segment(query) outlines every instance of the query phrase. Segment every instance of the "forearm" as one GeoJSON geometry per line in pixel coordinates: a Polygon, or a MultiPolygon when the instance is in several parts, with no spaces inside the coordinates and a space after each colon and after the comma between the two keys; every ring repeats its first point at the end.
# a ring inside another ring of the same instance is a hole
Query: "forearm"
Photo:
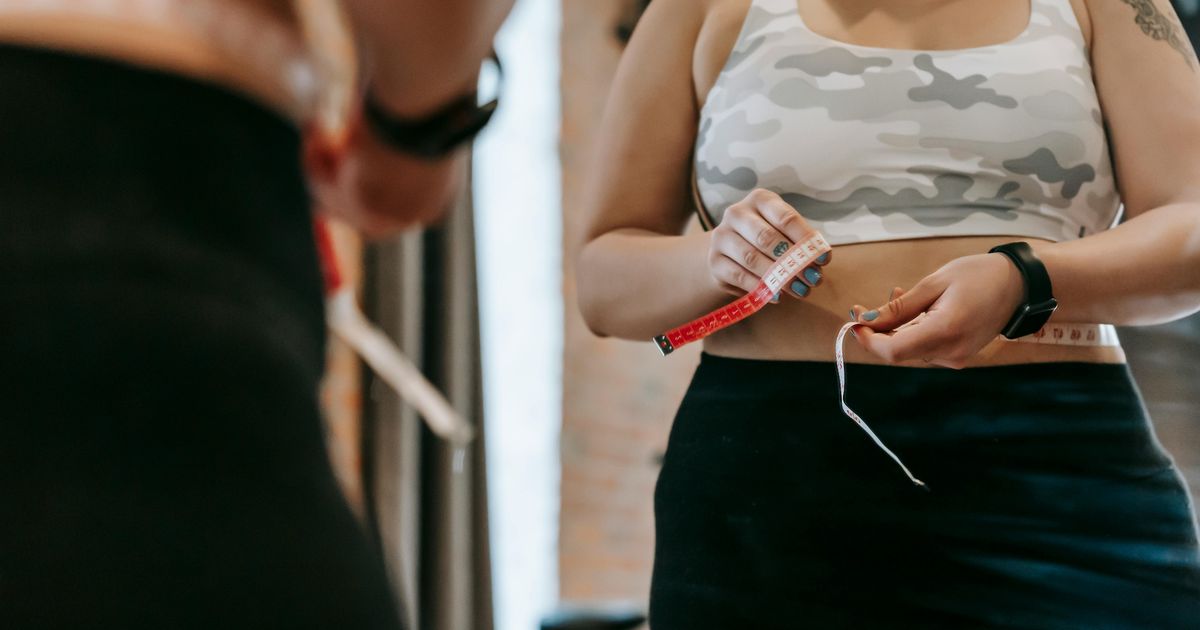
{"type": "Polygon", "coordinates": [[[373,95],[380,103],[398,115],[420,115],[428,113],[455,96],[467,92],[474,86],[480,65],[490,50],[494,36],[513,4],[513,0],[352,0],[346,5],[359,38],[373,95]]]}
{"type": "Polygon", "coordinates": [[[1188,202],[1167,205],[1148,211],[1110,230],[1080,240],[1036,246],[1035,250],[1045,262],[1060,306],[1053,321],[1109,323],[1120,325],[1149,325],[1170,321],[1200,310],[1200,203],[1188,202]]]}
{"type": "Polygon", "coordinates": [[[707,262],[710,233],[702,232],[680,236],[666,236],[642,230],[629,229],[610,232],[594,239],[583,247],[577,265],[577,290],[580,308],[589,327],[597,334],[635,340],[645,340],[706,313],[734,299],[732,295],[721,290],[711,274],[707,262]]]}

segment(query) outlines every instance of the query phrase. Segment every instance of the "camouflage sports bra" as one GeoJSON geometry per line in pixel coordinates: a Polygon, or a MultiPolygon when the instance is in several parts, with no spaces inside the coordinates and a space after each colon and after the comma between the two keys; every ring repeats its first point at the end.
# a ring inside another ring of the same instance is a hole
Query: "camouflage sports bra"
{"type": "Polygon", "coordinates": [[[860,46],[831,40],[805,27],[794,0],[753,0],[736,44],[703,106],[695,151],[695,178],[702,222],[709,227],[720,220],[726,208],[757,187],[777,191],[833,244],[945,236],[1010,235],[1062,241],[1105,230],[1116,222],[1120,208],[1106,134],[1083,36],[1069,0],[1031,0],[1031,20],[1019,37],[1002,44],[958,50],[916,51],[860,46]]]}

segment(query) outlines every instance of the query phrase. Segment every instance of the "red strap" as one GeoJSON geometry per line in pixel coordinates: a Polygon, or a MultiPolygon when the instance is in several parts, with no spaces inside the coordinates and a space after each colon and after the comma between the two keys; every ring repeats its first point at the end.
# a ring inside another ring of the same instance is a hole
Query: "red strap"
{"type": "Polygon", "coordinates": [[[760,283],[754,290],[732,303],[656,337],[653,341],[664,356],[684,345],[699,340],[748,317],[762,308],[790,281],[822,255],[832,250],[821,234],[817,233],[810,239],[792,246],[770,267],[760,283]]]}

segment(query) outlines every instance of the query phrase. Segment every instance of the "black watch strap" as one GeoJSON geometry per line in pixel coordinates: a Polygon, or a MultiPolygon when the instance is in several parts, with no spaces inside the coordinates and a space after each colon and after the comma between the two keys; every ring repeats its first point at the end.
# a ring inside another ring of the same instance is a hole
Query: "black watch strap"
{"type": "Polygon", "coordinates": [[[992,248],[988,253],[999,253],[1005,255],[1016,267],[1023,277],[1025,286],[1025,301],[1018,308],[1002,332],[1005,337],[1014,339],[1035,333],[1045,325],[1058,305],[1053,295],[1053,289],[1049,275],[1044,265],[1033,252],[1031,247],[1025,242],[1014,242],[992,248]]]}
{"type": "MultiPolygon", "coordinates": [[[[482,105],[478,104],[478,93],[473,89],[469,94],[462,95],[430,115],[420,118],[405,118],[392,115],[372,97],[369,90],[364,103],[364,120],[374,134],[394,150],[431,160],[443,157],[458,147],[474,138],[490,121],[498,105],[498,97],[482,105]]],[[[501,71],[499,60],[493,52],[490,58],[495,64],[498,77],[501,71]]]]}

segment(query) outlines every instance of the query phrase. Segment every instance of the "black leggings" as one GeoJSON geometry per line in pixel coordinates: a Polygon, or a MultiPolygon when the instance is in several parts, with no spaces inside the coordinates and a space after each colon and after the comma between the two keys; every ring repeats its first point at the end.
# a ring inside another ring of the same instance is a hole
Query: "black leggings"
{"type": "Polygon", "coordinates": [[[929,487],[928,493],[913,486],[898,468],[838,407],[836,374],[833,364],[740,360],[704,356],[674,423],[656,493],[656,549],[651,602],[653,629],[983,627],[1054,628],[1195,628],[1200,619],[1200,559],[1195,522],[1183,480],[1155,438],[1128,370],[1120,365],[1043,364],[952,370],[850,365],[847,402],[929,487]]]}
{"type": "Polygon", "coordinates": [[[328,464],[316,401],[325,341],[320,283],[299,156],[299,134],[287,121],[242,97],[201,83],[103,60],[0,45],[0,536],[0,628],[397,628],[399,623],[381,558],[346,504],[328,464]]]}

